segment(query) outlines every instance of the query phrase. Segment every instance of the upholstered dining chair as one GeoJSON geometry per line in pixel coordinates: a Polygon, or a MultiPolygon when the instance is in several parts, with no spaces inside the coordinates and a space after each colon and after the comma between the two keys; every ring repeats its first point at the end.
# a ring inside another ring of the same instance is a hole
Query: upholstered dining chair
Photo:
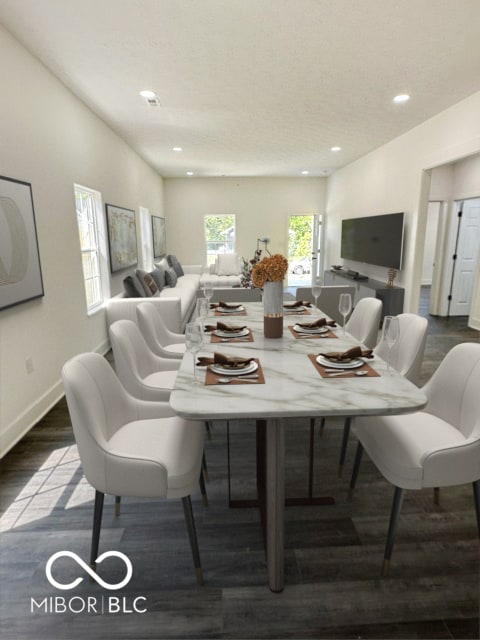
{"type": "Polygon", "coordinates": [[[100,354],[86,353],[72,358],[63,367],[62,375],[70,417],[85,477],[95,490],[95,499],[90,564],[96,570],[103,507],[105,494],[120,496],[182,499],[189,539],[198,583],[203,585],[203,579],[193,513],[190,496],[197,484],[201,473],[204,433],[203,425],[199,422],[187,421],[175,415],[167,403],[145,401],[134,398],[122,386],[109,363],[100,354]]]}
{"type": "Polygon", "coordinates": [[[148,302],[137,304],[136,312],[138,325],[145,340],[150,349],[157,355],[161,357],[177,359],[181,360],[186,350],[185,339],[185,335],[175,333],[169,330],[162,319],[161,314],[153,304],[148,302]]]}
{"type": "MultiPolygon", "coordinates": [[[[398,315],[399,320],[400,334],[398,341],[392,348],[390,359],[390,365],[413,383],[418,385],[424,353],[428,327],[428,322],[426,318],[413,314],[407,313],[398,315]]],[[[339,476],[342,476],[347,447],[353,418],[345,418],[339,464],[339,476]]],[[[373,352],[386,360],[388,356],[388,347],[382,339],[375,348],[373,352]]]]}
{"type": "Polygon", "coordinates": [[[363,344],[368,348],[373,349],[377,343],[382,310],[382,301],[376,298],[369,297],[361,299],[356,303],[352,312],[346,323],[346,331],[356,338],[359,342],[363,344]]]}
{"type": "Polygon", "coordinates": [[[129,320],[119,320],[110,325],[109,335],[113,353],[116,372],[121,382],[127,391],[139,399],[159,401],[168,401],[175,382],[176,377],[180,364],[180,360],[163,358],[155,354],[149,347],[138,327],[135,323],[129,320]]]}
{"type": "MultiPolygon", "coordinates": [[[[339,298],[341,293],[350,293],[353,302],[355,294],[355,287],[348,285],[329,285],[327,286],[322,286],[317,302],[319,309],[336,322],[341,323],[343,319],[339,311],[339,298]]],[[[308,301],[314,304],[315,302],[311,287],[298,287],[296,290],[296,299],[308,301]]]]}
{"type": "Polygon", "coordinates": [[[464,343],[452,348],[423,389],[428,399],[427,405],[422,411],[405,415],[360,417],[355,419],[358,445],[350,486],[351,494],[355,487],[362,453],[364,449],[381,474],[395,487],[383,563],[383,576],[388,573],[397,526],[405,490],[453,486],[472,482],[478,531],[480,535],[480,344],[464,343]]]}

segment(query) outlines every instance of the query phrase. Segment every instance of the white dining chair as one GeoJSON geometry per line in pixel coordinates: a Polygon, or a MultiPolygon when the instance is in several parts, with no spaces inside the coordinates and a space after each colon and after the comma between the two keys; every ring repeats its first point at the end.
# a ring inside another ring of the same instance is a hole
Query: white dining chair
{"type": "Polygon", "coordinates": [[[361,299],[356,303],[352,312],[346,323],[346,331],[368,348],[373,349],[377,343],[382,311],[382,301],[376,298],[368,297],[361,299]]]}
{"type": "Polygon", "coordinates": [[[86,353],[74,357],[63,366],[62,375],[66,398],[80,459],[86,479],[95,490],[95,498],[90,561],[91,568],[96,571],[104,499],[105,495],[175,499],[181,497],[198,584],[204,584],[190,495],[194,490],[201,476],[204,430],[201,422],[188,421],[176,416],[167,403],[146,401],[135,398],[125,390],[108,362],[100,354],[86,353]]]}
{"type": "MultiPolygon", "coordinates": [[[[339,323],[343,323],[343,318],[339,311],[339,299],[341,293],[349,293],[353,302],[355,294],[355,287],[348,285],[329,285],[321,287],[321,291],[317,301],[318,308],[329,317],[339,323]]],[[[312,287],[297,287],[295,296],[297,300],[304,300],[315,304],[315,299],[312,293],[312,287]]]]}
{"type": "Polygon", "coordinates": [[[355,487],[362,454],[364,449],[381,474],[395,487],[382,570],[383,576],[388,574],[394,541],[405,490],[453,486],[472,482],[478,532],[480,537],[480,344],[464,343],[452,348],[423,389],[428,399],[427,405],[422,411],[405,415],[356,417],[357,451],[350,486],[351,495],[355,487]]]}
{"type": "Polygon", "coordinates": [[[157,355],[164,358],[182,359],[186,350],[185,339],[185,335],[172,332],[168,329],[163,320],[160,312],[152,303],[144,302],[137,305],[136,312],[138,325],[143,336],[150,349],[157,355]]]}

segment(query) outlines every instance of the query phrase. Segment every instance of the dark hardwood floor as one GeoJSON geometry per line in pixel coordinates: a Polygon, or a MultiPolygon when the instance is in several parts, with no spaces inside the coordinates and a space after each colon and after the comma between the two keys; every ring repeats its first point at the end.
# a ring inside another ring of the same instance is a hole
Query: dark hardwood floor
{"type": "MultiPolygon", "coordinates": [[[[52,553],[69,549],[86,560],[89,552],[93,492],[83,479],[65,403],[61,401],[3,460],[1,489],[0,636],[3,640],[38,640],[192,638],[479,638],[479,547],[470,485],[441,490],[440,505],[434,505],[432,491],[407,492],[388,579],[379,577],[392,491],[367,458],[363,462],[354,501],[347,502],[347,488],[354,450],[354,437],[349,447],[345,478],[336,477],[342,421],[328,420],[322,437],[316,437],[315,492],[333,496],[336,504],[326,507],[289,507],[286,512],[286,589],[277,595],[267,589],[262,537],[257,509],[228,509],[226,422],[214,423],[211,440],[206,440],[209,506],[203,507],[199,493],[192,496],[205,581],[203,588],[196,585],[180,501],[124,499],[120,517],[114,515],[113,498],[107,498],[99,552],[115,549],[127,554],[133,565],[133,578],[122,590],[109,592],[88,580],[84,570],[70,559],[58,560],[57,575],[64,581],[85,578],[73,591],[59,591],[48,582],[44,568],[52,553]],[[112,596],[123,598],[119,613],[57,611],[48,614],[31,602],[51,604],[50,597],[73,599],[72,608],[79,611],[82,603],[112,596]],[[128,612],[138,596],[145,613],[128,612]]],[[[231,422],[232,497],[255,497],[255,434],[253,422],[231,422]]],[[[479,341],[478,333],[467,329],[465,318],[431,318],[423,375],[426,380],[448,349],[460,341],[479,341]]],[[[307,485],[308,424],[295,420],[287,424],[287,496],[305,495],[307,485]]],[[[117,561],[109,560],[98,571],[109,582],[119,582],[124,574],[117,561]]]]}

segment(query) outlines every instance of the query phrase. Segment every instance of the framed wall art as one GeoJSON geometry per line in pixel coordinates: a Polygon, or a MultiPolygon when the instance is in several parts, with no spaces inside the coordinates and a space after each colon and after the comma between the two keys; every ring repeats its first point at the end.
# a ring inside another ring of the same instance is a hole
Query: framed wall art
{"type": "Polygon", "coordinates": [[[109,246],[111,272],[113,273],[136,265],[138,261],[136,229],[135,211],[109,204],[106,204],[106,210],[109,246]]]}
{"type": "Polygon", "coordinates": [[[152,228],[153,248],[153,252],[154,258],[161,257],[166,254],[166,242],[165,223],[165,219],[157,216],[152,216],[152,228]]]}
{"type": "Polygon", "coordinates": [[[32,189],[30,183],[6,177],[0,176],[0,310],[43,296],[44,292],[34,212],[32,189]]]}

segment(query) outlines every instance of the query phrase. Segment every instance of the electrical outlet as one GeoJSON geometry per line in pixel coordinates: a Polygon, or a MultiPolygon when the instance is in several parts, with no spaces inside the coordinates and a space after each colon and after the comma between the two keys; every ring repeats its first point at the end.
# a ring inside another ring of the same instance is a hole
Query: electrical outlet
{"type": "Polygon", "coordinates": [[[25,360],[25,369],[27,374],[32,374],[34,371],[34,366],[32,357],[30,357],[25,360]]]}

